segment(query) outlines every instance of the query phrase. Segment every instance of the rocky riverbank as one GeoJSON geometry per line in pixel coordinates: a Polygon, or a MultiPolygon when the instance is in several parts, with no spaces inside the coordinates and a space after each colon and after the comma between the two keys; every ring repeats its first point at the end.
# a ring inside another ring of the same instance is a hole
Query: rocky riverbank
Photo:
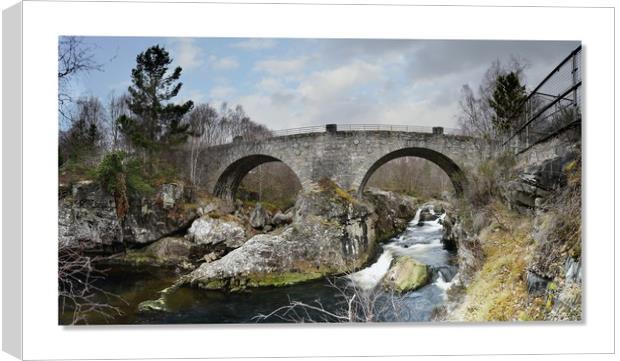
{"type": "Polygon", "coordinates": [[[483,207],[472,209],[465,203],[461,203],[451,212],[454,216],[446,218],[444,225],[444,240],[453,245],[458,251],[459,270],[448,290],[449,302],[441,309],[436,312],[435,320],[468,321],[581,320],[581,297],[582,291],[581,266],[581,170],[579,157],[567,158],[563,157],[517,173],[514,178],[500,185],[502,190],[501,197],[495,198],[483,207]]]}
{"type": "Polygon", "coordinates": [[[179,184],[165,184],[153,196],[134,200],[129,214],[122,223],[116,219],[113,197],[107,194],[95,183],[86,181],[63,187],[59,197],[59,238],[61,246],[76,248],[103,256],[102,262],[119,265],[168,267],[176,268],[182,275],[176,285],[235,291],[246,287],[281,286],[356,270],[374,257],[378,242],[404,230],[408,222],[415,214],[417,201],[413,198],[382,191],[370,191],[361,199],[356,198],[329,180],[323,180],[300,195],[293,209],[270,212],[259,204],[252,209],[238,205],[232,207],[215,198],[198,199],[187,194],[188,190],[179,184]]]}

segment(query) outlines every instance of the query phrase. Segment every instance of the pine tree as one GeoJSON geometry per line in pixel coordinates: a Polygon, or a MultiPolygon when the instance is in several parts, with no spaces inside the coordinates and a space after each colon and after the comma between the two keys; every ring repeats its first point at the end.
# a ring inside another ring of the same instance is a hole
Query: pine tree
{"type": "Polygon", "coordinates": [[[527,96],[525,88],[521,83],[518,75],[515,71],[498,75],[493,93],[489,101],[489,106],[494,110],[495,114],[493,118],[493,123],[496,129],[505,132],[517,127],[519,119],[522,114],[525,100],[527,96]]]}
{"type": "Polygon", "coordinates": [[[192,109],[193,101],[188,101],[182,104],[175,104],[169,101],[179,93],[182,84],[179,80],[182,71],[182,67],[177,67],[169,74],[169,66],[172,62],[168,52],[162,47],[156,45],[137,55],[136,66],[132,71],[132,85],[128,88],[129,94],[128,107],[131,112],[131,116],[123,115],[117,121],[120,130],[135,147],[142,149],[149,155],[161,150],[165,150],[172,146],[180,144],[186,141],[190,131],[189,125],[182,122],[184,115],[192,109]]]}

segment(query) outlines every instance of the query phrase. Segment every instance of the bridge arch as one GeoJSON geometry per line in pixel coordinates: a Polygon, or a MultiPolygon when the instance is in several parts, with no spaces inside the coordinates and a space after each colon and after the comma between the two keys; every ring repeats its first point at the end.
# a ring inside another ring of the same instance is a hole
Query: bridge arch
{"type": "Polygon", "coordinates": [[[449,157],[437,151],[426,148],[412,147],[408,147],[393,151],[381,157],[372,164],[365,174],[359,185],[357,193],[361,196],[367,183],[378,168],[390,161],[398,158],[410,156],[422,158],[432,162],[438,166],[447,174],[451,181],[457,195],[461,196],[467,187],[467,179],[462,169],[449,157]]]}
{"type": "Polygon", "coordinates": [[[236,194],[240,184],[246,175],[253,169],[262,164],[272,162],[280,162],[288,166],[301,184],[299,176],[295,170],[282,160],[273,156],[262,154],[253,154],[251,155],[243,156],[230,164],[226,167],[218,178],[215,185],[213,193],[216,196],[228,200],[234,200],[236,194]]]}

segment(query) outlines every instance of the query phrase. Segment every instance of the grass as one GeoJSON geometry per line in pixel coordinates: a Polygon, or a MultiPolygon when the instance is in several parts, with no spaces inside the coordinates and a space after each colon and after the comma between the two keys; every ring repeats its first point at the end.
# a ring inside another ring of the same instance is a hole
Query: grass
{"type": "Polygon", "coordinates": [[[544,318],[545,300],[540,297],[536,298],[528,295],[526,279],[526,269],[528,262],[531,258],[534,247],[534,243],[531,237],[532,221],[508,210],[499,203],[494,203],[489,207],[494,219],[491,225],[483,230],[480,235],[480,239],[485,257],[485,262],[481,269],[467,289],[464,302],[460,309],[460,318],[470,321],[498,321],[535,320],[544,318]]]}
{"type": "Polygon", "coordinates": [[[340,200],[352,204],[357,202],[350,193],[343,189],[339,187],[336,183],[331,180],[327,178],[323,178],[318,181],[318,184],[322,191],[331,193],[340,200]]]}
{"type": "Polygon", "coordinates": [[[273,214],[279,211],[283,212],[285,211],[294,205],[294,201],[281,199],[283,200],[262,201],[252,200],[243,200],[243,206],[251,209],[255,208],[258,203],[259,203],[268,211],[273,214]]]}

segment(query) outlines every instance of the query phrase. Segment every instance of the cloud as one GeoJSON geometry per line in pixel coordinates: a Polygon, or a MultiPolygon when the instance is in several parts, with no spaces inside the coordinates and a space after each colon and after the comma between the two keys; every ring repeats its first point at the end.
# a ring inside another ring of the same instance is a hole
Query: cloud
{"type": "Polygon", "coordinates": [[[281,78],[277,77],[265,77],[260,80],[257,84],[257,88],[264,92],[275,92],[283,90],[286,87],[284,82],[281,78]]]}
{"type": "MultiPolygon", "coordinates": [[[[238,39],[229,43],[228,50],[204,57],[204,64],[215,70],[236,70],[220,74],[215,86],[204,89],[205,94],[196,94],[199,99],[214,101],[227,101],[231,104],[241,104],[254,120],[276,129],[331,123],[402,124],[424,126],[456,127],[461,86],[467,84],[476,89],[490,63],[499,58],[505,64],[514,56],[527,60],[531,66],[526,69],[527,85],[531,88],[576,46],[578,42],[508,41],[453,41],[344,39],[287,41],[280,44],[271,39],[238,39]],[[261,59],[240,63],[237,52],[230,48],[246,50],[262,50],[261,59]]],[[[191,54],[192,42],[180,43],[179,50],[185,50],[183,58],[192,65],[203,59],[199,51],[191,54]]]]}
{"type": "Polygon", "coordinates": [[[333,69],[314,72],[300,82],[298,90],[299,94],[306,99],[316,102],[327,101],[344,97],[348,92],[359,90],[355,88],[377,82],[382,79],[383,69],[376,65],[361,61],[355,61],[333,69]]]}
{"type": "Polygon", "coordinates": [[[213,55],[209,56],[210,66],[217,70],[229,70],[234,69],[239,67],[239,62],[235,57],[231,56],[223,57],[219,58],[213,55]]]}
{"type": "Polygon", "coordinates": [[[259,50],[270,49],[276,46],[276,43],[274,39],[256,38],[251,38],[253,39],[248,39],[231,44],[231,47],[236,48],[247,50],[259,50]]]}
{"type": "Polygon", "coordinates": [[[182,88],[177,98],[173,99],[175,103],[182,103],[191,100],[196,104],[199,103],[204,102],[207,98],[205,94],[202,90],[194,89],[189,89],[182,88]]]}
{"type": "MultiPolygon", "coordinates": [[[[578,45],[578,42],[562,41],[500,41],[478,40],[453,40],[449,41],[425,41],[417,47],[408,66],[409,76],[413,81],[429,81],[449,75],[467,71],[477,68],[488,68],[492,62],[498,59],[504,63],[509,62],[512,57],[524,60],[531,64],[543,65],[551,70],[559,61],[578,45]]],[[[530,79],[530,81],[538,81],[538,79],[530,79]]]]}
{"type": "Polygon", "coordinates": [[[292,59],[273,59],[263,60],[256,63],[253,70],[265,72],[271,75],[283,75],[298,72],[302,70],[306,65],[306,58],[296,58],[292,59]]]}
{"type": "Polygon", "coordinates": [[[195,45],[194,39],[190,38],[179,38],[173,40],[172,45],[172,52],[174,60],[180,65],[183,69],[188,70],[201,66],[204,62],[202,51],[197,45],[195,45]]]}
{"type": "Polygon", "coordinates": [[[235,89],[232,87],[224,85],[217,85],[219,86],[214,86],[209,92],[209,96],[214,99],[218,100],[222,100],[227,98],[235,92],[235,89]]]}

